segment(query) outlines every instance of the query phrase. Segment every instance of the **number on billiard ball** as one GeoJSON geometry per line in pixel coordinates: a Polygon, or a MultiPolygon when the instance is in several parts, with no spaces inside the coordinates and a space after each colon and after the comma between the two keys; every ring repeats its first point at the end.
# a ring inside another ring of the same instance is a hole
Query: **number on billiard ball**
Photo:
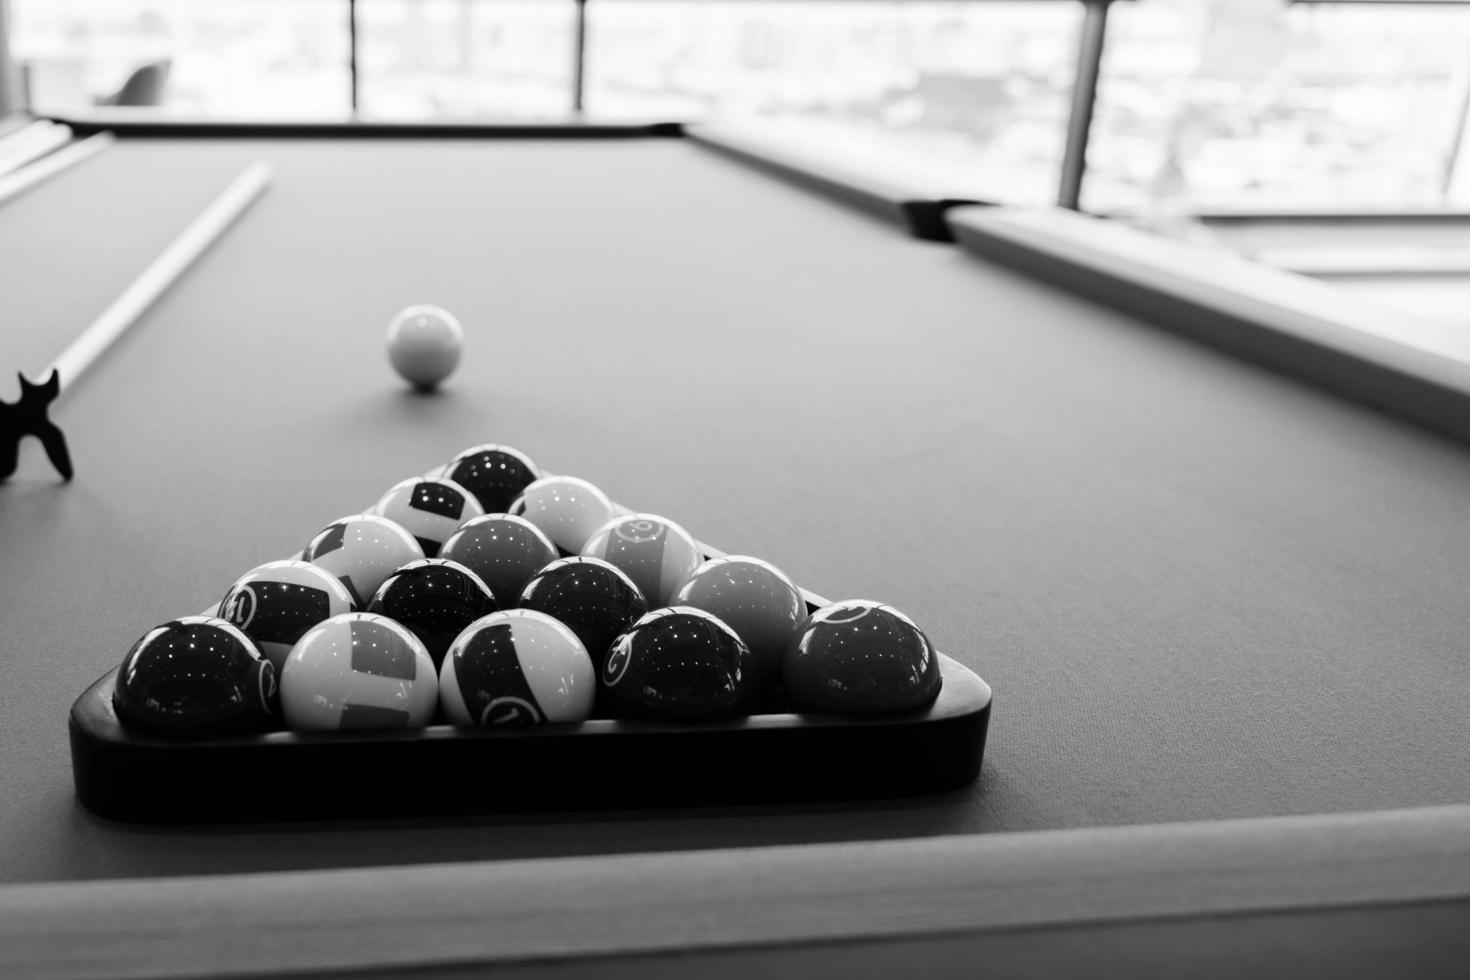
{"type": "Polygon", "coordinates": [[[353,610],[353,599],[339,580],[325,569],[303,561],[286,560],[266,563],[248,572],[234,583],[219,604],[218,615],[240,629],[272,663],[278,673],[295,643],[313,626],[331,617],[353,610]]]}
{"type": "Polygon", "coordinates": [[[571,628],[534,610],[514,609],[491,614],[468,627],[451,645],[440,672],[440,700],[449,721],[457,726],[520,727],[548,722],[576,722],[589,718],[595,694],[595,677],[591,659],[571,628]]]}
{"type": "Polygon", "coordinates": [[[597,529],[580,551],[583,555],[605,559],[627,573],[647,599],[651,608],[668,606],[677,591],[704,559],[699,547],[690,534],[675,522],[653,514],[634,514],[614,518],[597,529]]]}

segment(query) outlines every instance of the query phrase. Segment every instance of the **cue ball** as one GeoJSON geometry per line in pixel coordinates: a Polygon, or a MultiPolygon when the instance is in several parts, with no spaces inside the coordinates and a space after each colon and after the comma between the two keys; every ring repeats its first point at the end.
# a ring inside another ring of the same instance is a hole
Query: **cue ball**
{"type": "Polygon", "coordinates": [[[599,671],[612,641],[648,612],[648,604],[640,591],[626,573],[602,559],[578,556],[556,560],[542,568],[528,583],[520,596],[519,607],[544,613],[568,626],[580,639],[599,671]]]}
{"type": "Polygon", "coordinates": [[[438,557],[442,544],[466,522],[483,514],[479,504],[466,489],[447,479],[408,478],[391,487],[373,508],[373,512],[402,526],[414,537],[426,558],[438,557]]]}
{"type": "Polygon", "coordinates": [[[390,575],[367,604],[365,611],[385,616],[406,627],[423,643],[437,670],[451,642],[472,622],[498,610],[499,606],[485,583],[469,569],[458,563],[442,559],[423,559],[407,564],[390,575]]]}
{"type": "Polygon", "coordinates": [[[762,687],[770,690],[779,681],[787,640],[807,614],[807,606],[795,584],[776,567],[762,560],[746,556],[728,556],[709,560],[698,567],[675,595],[673,604],[693,606],[710,613],[725,622],[744,640],[754,656],[762,687]]]}
{"type": "Polygon", "coordinates": [[[526,584],[540,569],[558,557],[557,549],[541,530],[523,518],[506,514],[491,514],[468,521],[441,548],[440,557],[458,562],[479,576],[491,590],[501,608],[513,608],[526,584]]]}
{"type": "Polygon", "coordinates": [[[336,576],[352,596],[355,609],[361,609],[394,570],[425,557],[422,548],[411,534],[401,526],[381,516],[365,514],[344,517],[326,526],[310,540],[303,551],[304,559],[336,576]]]}
{"type": "Polygon", "coordinates": [[[429,305],[416,305],[402,310],[391,320],[387,333],[387,344],[390,363],[400,376],[422,392],[432,390],[451,374],[459,362],[463,346],[463,329],[456,317],[444,309],[429,305]]]}
{"type": "Polygon", "coordinates": [[[848,714],[874,714],[914,709],[928,704],[938,696],[942,681],[937,654],[928,638],[909,617],[890,606],[868,600],[849,600],[828,605],[804,619],[788,640],[783,662],[783,681],[792,705],[796,711],[848,714]]]}
{"type": "Polygon", "coordinates": [[[670,605],[674,595],[704,559],[699,547],[690,534],[675,522],[653,514],[634,514],[614,518],[599,528],[584,544],[581,553],[586,556],[602,558],[626,572],[647,599],[651,609],[670,605]]]}
{"type": "Polygon", "coordinates": [[[281,678],[281,705],[287,728],[298,731],[391,729],[425,726],[432,720],[438,697],[437,676],[433,663],[422,643],[405,627],[383,616],[367,613],[345,613],[319,624],[302,637],[287,659],[281,678]]]}
{"type": "MultiPolygon", "coordinates": [[[[532,610],[514,609],[491,614],[471,625],[453,641],[440,670],[440,700],[448,719],[454,725],[499,728],[521,727],[544,723],[581,721],[590,717],[595,693],[595,671],[586,650],[569,627],[546,615],[532,610]]],[[[493,774],[493,759],[487,772],[493,774]]]]}
{"type": "Polygon", "coordinates": [[[469,490],[487,514],[506,512],[515,499],[530,484],[541,477],[540,469],[529,457],[512,447],[495,444],[486,444],[461,451],[446,467],[443,475],[469,490]]]}
{"type": "Polygon", "coordinates": [[[550,476],[533,481],[512,504],[509,513],[523,517],[542,530],[555,546],[570,555],[578,554],[592,534],[614,517],[615,509],[607,495],[586,480],[569,476],[550,476]]]}
{"type": "Polygon", "coordinates": [[[242,631],[218,618],[189,615],[157,627],[144,634],[127,653],[117,674],[112,704],[119,718],[128,725],[167,735],[211,735],[264,729],[270,722],[276,689],[276,670],[242,631]]]}
{"type": "Polygon", "coordinates": [[[310,628],[329,618],[353,610],[353,599],[339,580],[323,568],[303,561],[284,560],[266,563],[248,572],[234,583],[219,604],[217,615],[242,631],[279,672],[292,648],[310,628]]]}
{"type": "Polygon", "coordinates": [[[758,693],[754,659],[748,647],[726,623],[699,609],[676,606],[649,612],[613,643],[599,673],[599,687],[615,717],[695,720],[750,714],[758,693]]]}

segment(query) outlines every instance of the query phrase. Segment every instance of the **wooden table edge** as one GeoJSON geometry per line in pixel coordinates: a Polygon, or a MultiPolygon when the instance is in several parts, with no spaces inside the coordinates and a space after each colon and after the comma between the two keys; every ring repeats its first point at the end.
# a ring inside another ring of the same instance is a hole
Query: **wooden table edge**
{"type": "Polygon", "coordinates": [[[1463,901],[1470,896],[1470,805],[1389,811],[829,844],[319,871],[28,884],[0,887],[0,975],[45,977],[236,976],[265,973],[320,974],[376,969],[425,971],[448,966],[596,960],[621,956],[976,933],[1076,924],[1463,901]]]}

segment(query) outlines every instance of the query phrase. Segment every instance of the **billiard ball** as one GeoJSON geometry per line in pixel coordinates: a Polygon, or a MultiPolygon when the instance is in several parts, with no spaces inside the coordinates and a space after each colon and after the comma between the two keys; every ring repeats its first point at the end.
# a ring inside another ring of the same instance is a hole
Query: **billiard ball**
{"type": "Polygon", "coordinates": [[[577,555],[594,532],[614,516],[615,508],[606,494],[590,483],[579,478],[566,476],[550,476],[533,481],[512,504],[509,513],[524,517],[543,531],[554,545],[569,555],[577,555]]]}
{"type": "Polygon", "coordinates": [[[116,677],[112,704],[120,720],[133,727],[164,735],[217,735],[262,730],[271,724],[276,694],[276,670],[242,631],[218,618],[189,615],[155,627],[138,639],[125,655],[116,677]]]}
{"type": "Polygon", "coordinates": [[[425,557],[437,557],[443,542],[455,533],[463,523],[484,514],[478,503],[466,489],[447,479],[408,478],[389,489],[373,509],[373,513],[391,520],[405,528],[417,541],[425,557]]]}
{"type": "Polygon", "coordinates": [[[702,552],[692,536],[677,523],[653,514],[634,514],[613,518],[596,530],[580,549],[583,555],[605,559],[628,574],[644,595],[652,608],[668,606],[677,591],[703,560],[702,552]]]}
{"type": "Polygon", "coordinates": [[[326,619],[353,610],[353,598],[336,577],[321,567],[303,561],[285,560],[267,563],[249,571],[232,585],[219,604],[218,615],[242,631],[279,672],[295,643],[312,627],[326,619]]]}
{"type": "Polygon", "coordinates": [[[408,628],[425,646],[437,670],[452,640],[471,623],[500,608],[489,589],[477,575],[459,563],[442,559],[422,559],[405,565],[390,575],[372,597],[364,611],[385,616],[408,628]]]}
{"type": "Polygon", "coordinates": [[[599,685],[614,716],[683,720],[709,719],[750,713],[759,692],[753,655],[734,630],[714,616],[691,607],[674,606],[650,612],[614,641],[600,672],[599,685]]]}
{"type": "Polygon", "coordinates": [[[761,686],[768,691],[779,682],[787,639],[807,614],[806,604],[795,584],[776,567],[760,559],[744,556],[727,556],[706,561],[688,578],[673,598],[673,604],[693,606],[710,613],[729,625],[745,642],[754,656],[761,686]]]}
{"type": "Polygon", "coordinates": [[[506,514],[490,514],[466,522],[441,548],[440,557],[458,562],[477,574],[491,590],[501,608],[510,608],[516,604],[523,589],[535,573],[558,557],[557,549],[541,530],[523,518],[506,514]]]}
{"type": "Polygon", "coordinates": [[[440,700],[446,716],[456,726],[519,727],[551,722],[575,722],[589,718],[595,694],[595,673],[588,653],[569,627],[542,613],[531,610],[515,609],[494,613],[474,623],[453,641],[440,669],[440,700]]]}
{"type": "Polygon", "coordinates": [[[602,559],[578,556],[559,559],[545,566],[527,584],[519,599],[519,607],[544,613],[570,627],[591,656],[594,667],[599,669],[613,640],[649,611],[648,605],[642,594],[626,573],[602,559]]]}
{"type": "Polygon", "coordinates": [[[425,647],[406,627],[379,614],[356,612],[336,616],[312,628],[293,649],[281,674],[280,691],[282,711],[287,728],[298,731],[387,729],[425,726],[432,720],[437,703],[437,673],[425,647]]]}
{"type": "Polygon", "coordinates": [[[422,548],[411,534],[397,523],[376,515],[364,514],[340,518],[325,527],[310,540],[303,551],[303,559],[335,575],[352,596],[355,609],[362,609],[388,576],[397,568],[425,557],[422,548]]]}
{"type": "Polygon", "coordinates": [[[445,468],[444,476],[469,490],[475,496],[485,513],[504,513],[529,484],[540,478],[542,474],[536,464],[524,454],[508,446],[493,444],[486,444],[461,451],[445,468]]]}
{"type": "Polygon", "coordinates": [[[459,362],[463,346],[463,328],[455,316],[442,308],[429,305],[416,305],[402,310],[391,320],[387,333],[388,356],[391,364],[397,373],[416,388],[425,391],[434,389],[453,371],[459,362]]]}
{"type": "Polygon", "coordinates": [[[937,654],[928,638],[910,618],[893,607],[869,600],[847,600],[824,607],[805,618],[788,639],[783,662],[783,681],[792,705],[797,711],[848,714],[875,714],[914,709],[928,704],[938,696],[942,681],[937,654]]]}

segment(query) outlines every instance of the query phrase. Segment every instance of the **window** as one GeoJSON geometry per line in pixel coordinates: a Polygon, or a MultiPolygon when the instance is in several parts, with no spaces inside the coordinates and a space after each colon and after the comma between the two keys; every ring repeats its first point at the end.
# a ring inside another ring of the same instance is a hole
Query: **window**
{"type": "Polygon", "coordinates": [[[888,176],[943,195],[1041,203],[1055,201],[1083,8],[1075,3],[1001,2],[911,2],[670,3],[657,0],[597,0],[589,4],[588,113],[603,118],[760,121],[766,130],[817,153],[869,162],[888,176]]]}
{"type": "Polygon", "coordinates": [[[1189,210],[1301,208],[1429,207],[1470,197],[1460,144],[1470,90],[1470,7],[1379,4],[1287,4],[1277,0],[1139,0],[1112,8],[1083,202],[1090,210],[1189,210]]]}
{"type": "Polygon", "coordinates": [[[564,119],[572,110],[571,88],[574,57],[575,5],[567,0],[359,0],[359,109],[366,118],[407,120],[484,118],[510,120],[564,119]]]}
{"type": "Polygon", "coordinates": [[[11,0],[14,57],[23,70],[31,106],[38,111],[62,114],[82,112],[118,90],[133,72],[148,64],[167,64],[167,110],[182,116],[233,118],[344,118],[350,106],[349,41],[345,3],[316,0],[11,0]]]}

